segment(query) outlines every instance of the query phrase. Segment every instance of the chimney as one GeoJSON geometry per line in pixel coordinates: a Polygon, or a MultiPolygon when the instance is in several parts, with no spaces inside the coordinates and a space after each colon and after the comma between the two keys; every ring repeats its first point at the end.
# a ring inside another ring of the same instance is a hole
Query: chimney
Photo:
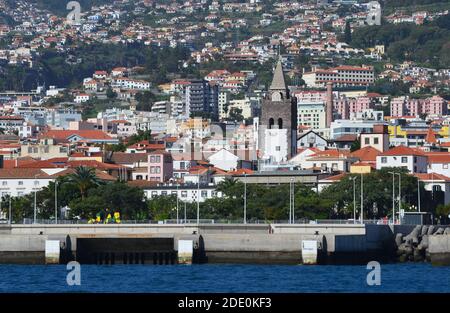
{"type": "Polygon", "coordinates": [[[327,85],[326,109],[326,126],[328,129],[331,125],[332,120],[333,122],[333,98],[332,87],[333,83],[331,82],[327,82],[326,87],[327,85]]]}

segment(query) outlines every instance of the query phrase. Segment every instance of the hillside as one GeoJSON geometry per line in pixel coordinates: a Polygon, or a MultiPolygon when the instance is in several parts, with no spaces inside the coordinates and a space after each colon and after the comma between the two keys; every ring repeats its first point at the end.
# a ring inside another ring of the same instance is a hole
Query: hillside
{"type": "Polygon", "coordinates": [[[448,52],[450,49],[450,15],[445,15],[430,23],[423,25],[417,25],[409,23],[395,24],[386,24],[379,26],[369,26],[356,29],[352,34],[351,46],[362,48],[367,48],[372,47],[377,44],[382,44],[386,46],[387,50],[387,56],[394,61],[400,61],[409,60],[417,62],[427,66],[431,66],[437,68],[450,67],[450,55],[448,52]]]}

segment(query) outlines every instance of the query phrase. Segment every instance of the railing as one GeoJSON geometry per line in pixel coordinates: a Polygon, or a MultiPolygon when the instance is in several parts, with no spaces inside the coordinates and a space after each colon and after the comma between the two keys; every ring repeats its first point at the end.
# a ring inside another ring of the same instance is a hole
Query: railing
{"type": "MultiPolygon", "coordinates": [[[[121,220],[120,224],[154,224],[152,225],[163,224],[197,224],[197,219],[179,219],[177,223],[177,219],[168,219],[160,221],[152,220],[121,220]]],[[[353,219],[318,219],[314,220],[302,219],[296,219],[293,224],[340,224],[344,225],[361,224],[360,220],[353,221],[353,219]]],[[[200,224],[244,224],[242,219],[237,220],[215,219],[199,219],[200,224]]],[[[250,225],[279,224],[289,224],[289,220],[254,220],[250,219],[245,223],[250,225]]],[[[65,220],[58,219],[57,224],[59,225],[88,224],[88,221],[83,219],[77,220],[78,219],[70,220],[63,219],[65,220]]],[[[378,219],[373,219],[371,220],[364,220],[364,224],[387,225],[392,224],[392,220],[378,219]]],[[[55,220],[51,219],[37,219],[35,224],[49,224],[47,225],[55,224],[55,220]]],[[[33,219],[28,218],[24,218],[22,223],[13,223],[16,224],[25,224],[27,225],[34,224],[33,219]]],[[[97,223],[101,225],[105,223],[97,223]]],[[[116,225],[115,223],[111,223],[112,225],[116,225]]]]}

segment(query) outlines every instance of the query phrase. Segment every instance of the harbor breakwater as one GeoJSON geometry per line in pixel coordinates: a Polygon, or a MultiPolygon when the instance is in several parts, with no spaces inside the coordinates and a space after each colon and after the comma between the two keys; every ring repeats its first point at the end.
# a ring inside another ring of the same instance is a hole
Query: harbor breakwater
{"type": "Polygon", "coordinates": [[[64,263],[73,260],[88,264],[167,264],[190,263],[242,263],[265,264],[363,264],[371,261],[388,262],[433,260],[433,255],[439,255],[440,264],[450,263],[448,240],[434,240],[439,236],[445,238],[450,237],[447,228],[419,227],[411,225],[311,224],[185,224],[171,224],[153,225],[147,224],[119,225],[115,224],[99,225],[37,225],[0,225],[0,263],[44,264],[49,263],[64,263]],[[424,257],[419,259],[417,249],[424,257]]]}

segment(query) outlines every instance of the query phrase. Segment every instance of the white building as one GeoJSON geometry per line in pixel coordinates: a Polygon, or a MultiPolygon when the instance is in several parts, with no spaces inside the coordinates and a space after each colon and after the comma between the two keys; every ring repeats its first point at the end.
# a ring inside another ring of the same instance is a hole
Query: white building
{"type": "Polygon", "coordinates": [[[398,146],[393,148],[392,148],[376,157],[376,166],[377,170],[387,167],[402,167],[407,169],[411,173],[427,173],[427,157],[422,151],[403,146],[398,146]]]}

